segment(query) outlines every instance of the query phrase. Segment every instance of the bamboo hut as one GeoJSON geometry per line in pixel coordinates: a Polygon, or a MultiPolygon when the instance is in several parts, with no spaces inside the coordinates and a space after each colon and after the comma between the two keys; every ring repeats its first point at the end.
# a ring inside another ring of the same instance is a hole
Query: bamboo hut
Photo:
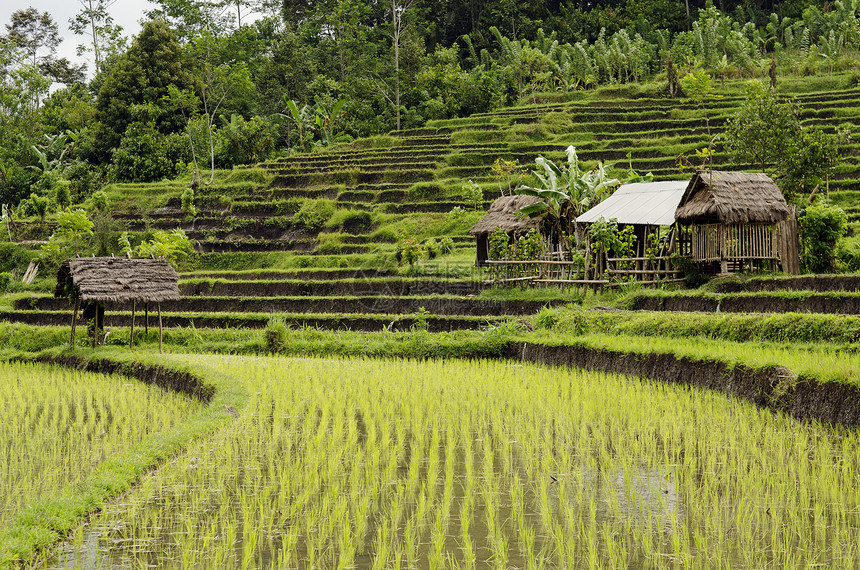
{"type": "Polygon", "coordinates": [[[777,264],[787,273],[799,273],[798,235],[794,210],[787,205],[777,185],[766,174],[717,171],[698,171],[689,182],[675,214],[679,230],[678,252],[694,261],[703,272],[726,274],[768,265],[774,268],[777,264]]]}
{"type": "MultiPolygon", "coordinates": [[[[135,259],[106,257],[69,259],[62,264],[58,272],[54,297],[67,298],[75,302],[69,343],[74,347],[75,327],[82,302],[101,304],[107,303],[120,304],[132,303],[131,329],[129,343],[131,347],[133,337],[136,303],[145,303],[146,325],[148,329],[148,303],[155,303],[158,311],[159,337],[159,348],[161,352],[163,331],[160,305],[162,301],[179,300],[178,274],[165,259],[135,259]]],[[[99,312],[95,311],[95,332],[100,328],[99,312]]],[[[97,333],[93,338],[93,348],[96,343],[97,333]]]]}
{"type": "MultiPolygon", "coordinates": [[[[623,184],[609,197],[576,218],[576,223],[587,226],[601,220],[615,220],[619,227],[632,226],[635,239],[633,257],[613,259],[616,267],[612,268],[608,260],[613,258],[613,252],[605,252],[605,258],[596,258],[594,272],[601,275],[605,271],[624,273],[629,277],[647,281],[670,276],[675,272],[670,267],[667,256],[673,253],[675,213],[688,185],[688,180],[669,180],[654,182],[642,182],[623,184]],[[662,244],[654,251],[649,251],[649,244],[662,244]],[[625,266],[623,270],[618,265],[625,266]]],[[[588,243],[588,232],[583,232],[588,243]]]]}
{"type": "Polygon", "coordinates": [[[533,229],[541,232],[543,217],[532,217],[516,214],[520,209],[540,201],[540,199],[532,196],[516,195],[501,197],[493,202],[487,214],[482,218],[471,228],[470,232],[476,239],[477,258],[476,265],[482,265],[489,257],[489,237],[496,229],[500,228],[506,232],[513,240],[533,229]]]}

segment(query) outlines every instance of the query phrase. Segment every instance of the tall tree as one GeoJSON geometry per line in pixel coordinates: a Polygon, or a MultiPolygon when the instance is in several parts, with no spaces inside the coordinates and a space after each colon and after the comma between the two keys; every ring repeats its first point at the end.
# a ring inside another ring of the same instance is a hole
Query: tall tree
{"type": "Polygon", "coordinates": [[[29,58],[10,40],[0,37],[0,203],[16,203],[28,192],[33,177],[32,170],[25,168],[31,159],[30,148],[39,135],[39,123],[36,117],[38,99],[46,94],[51,83],[49,79],[42,75],[38,67],[29,63],[29,58]]]}
{"type": "Polygon", "coordinates": [[[124,48],[125,40],[122,34],[123,28],[115,24],[113,18],[107,10],[119,0],[79,0],[82,7],[81,11],[69,20],[69,27],[77,35],[85,35],[90,37],[89,45],[83,44],[78,46],[76,53],[80,56],[89,51],[93,52],[93,61],[96,75],[100,72],[104,58],[108,55],[117,53],[124,48]]]}
{"type": "Polygon", "coordinates": [[[58,28],[51,15],[47,12],[40,13],[37,9],[31,7],[26,9],[16,10],[11,17],[11,23],[6,25],[9,39],[26,52],[30,58],[33,66],[38,66],[40,59],[52,58],[61,40],[59,34],[58,28]],[[38,52],[42,49],[46,49],[49,53],[40,57],[38,52]]]}
{"type": "MultiPolygon", "coordinates": [[[[171,28],[182,43],[186,43],[205,31],[215,34],[222,34],[233,29],[232,1],[163,0],[154,0],[159,7],[145,13],[149,19],[161,19],[168,23],[171,28]]],[[[244,0],[240,0],[241,4],[246,4],[244,0]]]]}
{"type": "Polygon", "coordinates": [[[402,39],[408,25],[408,20],[405,19],[406,13],[415,5],[416,0],[392,0],[392,30],[391,35],[394,52],[394,84],[395,98],[394,103],[396,110],[396,126],[399,131],[401,127],[401,102],[400,79],[400,50],[402,46],[402,39]]]}
{"type": "MultiPolygon", "coordinates": [[[[150,21],[145,24],[127,52],[110,70],[99,91],[96,104],[104,131],[99,137],[100,148],[97,159],[103,162],[107,160],[109,149],[116,147],[127,126],[133,121],[130,112],[131,105],[147,103],[159,104],[168,93],[171,84],[181,90],[191,87],[191,79],[185,67],[184,55],[175,35],[164,21],[150,21]]],[[[173,115],[165,114],[157,119],[159,132],[167,133],[176,132],[184,128],[184,122],[179,112],[173,115]]]]}

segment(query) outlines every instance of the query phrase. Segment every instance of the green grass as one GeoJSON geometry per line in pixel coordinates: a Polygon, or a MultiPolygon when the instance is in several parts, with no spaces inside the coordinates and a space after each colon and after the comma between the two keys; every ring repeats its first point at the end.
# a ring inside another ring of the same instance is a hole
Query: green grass
{"type": "Polygon", "coordinates": [[[664,567],[673,559],[684,565],[759,567],[855,566],[858,491],[853,479],[858,471],[857,434],[808,425],[706,392],[597,373],[482,361],[237,358],[169,355],[165,360],[208,373],[217,370],[250,395],[229,426],[178,456],[75,534],[58,565],[83,563],[80,551],[91,538],[104,547],[92,553],[96,563],[133,566],[145,563],[161,567],[353,567],[472,565],[490,558],[501,567],[664,567]]]}
{"type": "MultiPolygon", "coordinates": [[[[0,567],[11,567],[23,562],[32,562],[38,554],[53,545],[78,525],[83,518],[100,509],[110,500],[129,489],[145,472],[188,445],[191,441],[212,433],[230,417],[224,411],[224,406],[242,407],[247,396],[242,390],[224,382],[224,376],[216,370],[207,370],[207,380],[218,390],[211,405],[189,415],[182,423],[162,429],[135,443],[125,445],[123,449],[113,454],[82,479],[30,504],[15,514],[0,532],[0,567]]],[[[154,365],[164,361],[147,354],[103,349],[101,355],[128,363],[142,362],[154,365]]],[[[88,359],[91,354],[87,351],[80,355],[88,359]]]]}

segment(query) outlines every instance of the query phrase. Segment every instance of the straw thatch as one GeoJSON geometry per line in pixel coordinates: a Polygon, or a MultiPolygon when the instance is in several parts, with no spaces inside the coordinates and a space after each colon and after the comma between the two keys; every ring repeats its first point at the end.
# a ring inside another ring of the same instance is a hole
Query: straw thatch
{"type": "Polygon", "coordinates": [[[474,235],[488,234],[499,228],[507,232],[526,232],[531,229],[539,229],[542,219],[541,217],[532,218],[516,214],[522,208],[540,201],[540,199],[532,196],[514,195],[516,196],[504,196],[494,201],[490,207],[489,212],[471,228],[470,233],[474,235]]]}
{"type": "Polygon", "coordinates": [[[676,220],[683,223],[721,223],[725,224],[776,223],[786,219],[789,212],[788,207],[777,185],[765,173],[751,173],[716,171],[698,171],[692,178],[676,211],[676,220]]]}
{"type": "Polygon", "coordinates": [[[139,301],[144,302],[159,302],[180,299],[178,284],[178,274],[165,259],[134,259],[106,257],[69,259],[62,264],[58,272],[54,297],[69,297],[74,291],[82,301],[115,302],[139,301]]]}

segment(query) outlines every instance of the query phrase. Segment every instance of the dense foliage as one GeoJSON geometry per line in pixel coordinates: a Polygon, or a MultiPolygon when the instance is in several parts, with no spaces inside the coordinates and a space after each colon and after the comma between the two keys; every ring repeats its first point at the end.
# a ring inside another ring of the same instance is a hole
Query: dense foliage
{"type": "MultiPolygon", "coordinates": [[[[79,52],[92,54],[95,75],[88,82],[80,69],[54,56],[58,35],[51,15],[31,9],[15,11],[0,45],[0,202],[15,205],[32,194],[51,200],[49,211],[67,206],[58,199],[57,184],[69,188],[69,203],[79,203],[108,181],[146,181],[170,178],[189,169],[206,183],[209,169],[260,161],[279,151],[311,147],[423,124],[426,120],[463,116],[520,101],[536,100],[540,94],[590,88],[597,85],[659,79],[665,96],[681,95],[679,79],[693,71],[721,78],[762,76],[777,62],[781,72],[824,73],[856,66],[858,39],[857,0],[787,2],[765,4],[723,1],[717,6],[695,2],[602,0],[598,2],[478,0],[349,0],[205,3],[192,0],[159,0],[140,33],[128,43],[103,2],[91,2],[72,20],[72,29],[83,37],[79,52]],[[49,95],[51,81],[66,85],[49,95]]],[[[810,139],[788,170],[800,172],[833,156],[827,140],[810,139]]]]}

